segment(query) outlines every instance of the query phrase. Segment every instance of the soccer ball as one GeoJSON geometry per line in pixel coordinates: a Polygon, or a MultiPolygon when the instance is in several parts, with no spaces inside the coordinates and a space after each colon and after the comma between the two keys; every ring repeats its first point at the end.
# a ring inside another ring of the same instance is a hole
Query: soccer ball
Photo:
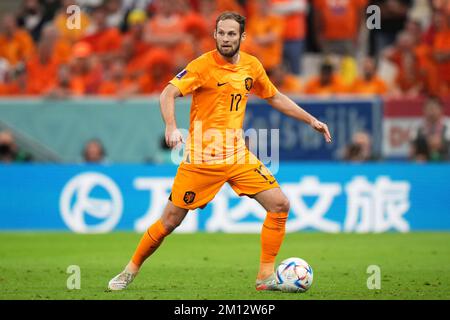
{"type": "Polygon", "coordinates": [[[313,271],[311,267],[307,262],[302,259],[295,257],[290,258],[286,259],[280,263],[276,270],[276,274],[277,282],[280,286],[283,292],[304,292],[308,290],[311,286],[313,281],[313,271]]]}

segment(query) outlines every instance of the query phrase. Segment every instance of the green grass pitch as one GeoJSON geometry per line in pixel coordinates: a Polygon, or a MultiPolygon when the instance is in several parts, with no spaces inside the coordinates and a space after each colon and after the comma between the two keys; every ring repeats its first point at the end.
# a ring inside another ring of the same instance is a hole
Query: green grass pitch
{"type": "Polygon", "coordinates": [[[255,292],[254,287],[259,255],[259,234],[175,234],[168,237],[158,251],[145,264],[139,275],[128,289],[122,292],[105,292],[108,280],[122,270],[140,239],[137,233],[115,232],[103,235],[80,235],[68,233],[0,233],[0,299],[206,299],[362,299],[450,299],[450,233],[325,234],[321,233],[288,233],[276,261],[293,256],[301,257],[310,263],[314,271],[314,284],[308,292],[301,294],[293,294],[277,292],[255,292]],[[381,290],[371,290],[367,289],[367,269],[368,265],[378,265],[381,269],[381,290]],[[66,271],[69,265],[78,265],[81,270],[81,290],[69,290],[66,285],[69,275],[66,271]]]}

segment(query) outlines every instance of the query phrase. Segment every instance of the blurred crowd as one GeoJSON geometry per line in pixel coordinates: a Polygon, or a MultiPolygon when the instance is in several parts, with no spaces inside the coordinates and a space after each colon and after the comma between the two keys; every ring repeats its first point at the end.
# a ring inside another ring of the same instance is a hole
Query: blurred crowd
{"type": "Polygon", "coordinates": [[[241,49],[255,55],[261,60],[273,82],[284,92],[294,94],[364,94],[423,95],[450,96],[450,0],[222,0],[21,0],[20,10],[3,15],[0,30],[0,96],[21,95],[37,95],[58,98],[88,95],[124,97],[137,94],[158,94],[169,80],[190,61],[204,52],[215,49],[213,34],[217,14],[227,10],[239,12],[247,17],[247,39],[242,44],[241,49]],[[377,4],[381,10],[380,30],[367,28],[366,7],[377,4]],[[320,57],[316,70],[304,70],[305,54],[313,52],[320,57]],[[388,61],[396,71],[391,82],[379,72],[381,61],[388,61]],[[73,4],[82,9],[76,18],[73,4]]]}

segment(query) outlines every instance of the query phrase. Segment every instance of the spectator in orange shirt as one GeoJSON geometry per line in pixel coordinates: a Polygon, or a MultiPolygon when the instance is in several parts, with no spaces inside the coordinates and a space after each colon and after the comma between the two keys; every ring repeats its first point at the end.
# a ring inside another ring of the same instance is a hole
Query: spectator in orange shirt
{"type": "Polygon", "coordinates": [[[63,0],[61,8],[56,14],[53,20],[54,25],[56,26],[62,38],[63,38],[73,44],[81,39],[84,35],[87,29],[90,24],[90,18],[88,14],[84,11],[80,11],[79,28],[77,26],[73,28],[68,28],[66,24],[75,22],[72,16],[74,12],[69,10],[70,14],[66,13],[69,6],[77,5],[77,0],[63,0]]]}
{"type": "Polygon", "coordinates": [[[16,67],[19,63],[23,63],[30,58],[32,54],[34,49],[34,45],[33,41],[31,37],[25,30],[18,28],[14,15],[7,14],[3,16],[0,32],[0,56],[6,59],[12,66],[12,67],[16,67]]]}
{"type": "Polygon", "coordinates": [[[409,18],[405,25],[405,31],[409,33],[413,37],[414,41],[414,53],[417,59],[417,66],[420,77],[422,78],[424,83],[424,87],[423,91],[429,94],[436,95],[438,94],[437,75],[438,71],[434,62],[432,58],[432,46],[429,42],[425,41],[424,33],[420,22],[409,18]]]}
{"type": "Polygon", "coordinates": [[[86,31],[85,37],[83,39],[84,42],[88,42],[91,46],[94,53],[95,53],[101,57],[108,56],[112,56],[117,53],[121,45],[122,37],[120,31],[115,27],[108,27],[107,22],[106,10],[103,6],[99,6],[92,14],[92,23],[86,31]]]}
{"type": "MultiPolygon", "coordinates": [[[[120,52],[120,58],[124,59],[125,67],[125,77],[131,81],[141,83],[144,77],[145,89],[140,88],[140,92],[149,93],[154,89],[149,90],[147,80],[148,75],[156,57],[163,56],[170,61],[172,60],[171,55],[167,50],[160,48],[152,48],[140,53],[137,47],[133,45],[133,39],[130,37],[124,37],[122,44],[122,48],[120,52]]],[[[172,68],[169,73],[172,76],[174,72],[172,62],[171,64],[172,68]]],[[[163,58],[162,60],[163,64],[165,62],[163,58]]],[[[166,81],[163,78],[162,81],[166,81]]],[[[152,87],[154,81],[152,81],[152,87]]]]}
{"type": "Polygon", "coordinates": [[[308,94],[329,95],[341,93],[346,93],[347,89],[342,83],[341,79],[334,72],[334,66],[328,62],[324,62],[320,67],[320,75],[312,78],[307,83],[305,87],[305,93],[308,94]]]}
{"type": "Polygon", "coordinates": [[[437,96],[442,96],[441,90],[443,89],[439,80],[439,71],[433,57],[433,47],[436,35],[439,30],[445,29],[446,21],[446,16],[443,10],[438,10],[434,9],[432,13],[431,19],[431,23],[425,31],[422,36],[422,47],[427,48],[427,54],[426,65],[421,69],[424,71],[424,75],[426,79],[426,91],[428,95],[437,96]]]}
{"type": "Polygon", "coordinates": [[[423,40],[427,45],[432,46],[433,46],[435,35],[438,30],[443,30],[441,29],[445,28],[446,22],[446,16],[444,11],[442,10],[436,10],[436,9],[432,11],[431,22],[430,24],[423,34],[423,40]]]}
{"type": "Polygon", "coordinates": [[[315,14],[315,26],[317,31],[319,47],[327,54],[332,53],[342,55],[348,55],[355,56],[356,44],[363,15],[365,15],[365,7],[368,0],[341,0],[337,1],[319,0],[314,0],[315,14]]]}
{"type": "Polygon", "coordinates": [[[302,89],[301,84],[299,80],[295,75],[288,73],[283,65],[273,68],[268,74],[272,82],[279,90],[288,94],[300,94],[302,89]]]}
{"type": "Polygon", "coordinates": [[[191,45],[188,41],[183,27],[183,17],[178,13],[176,8],[169,2],[164,0],[156,0],[156,13],[147,24],[145,32],[146,36],[146,41],[154,47],[163,48],[172,52],[177,69],[182,69],[190,60],[194,58],[194,52],[191,45]]]}
{"type": "Polygon", "coordinates": [[[446,23],[440,26],[441,27],[435,31],[437,31],[434,38],[432,52],[432,57],[437,69],[437,81],[439,86],[437,90],[440,96],[445,96],[450,95],[450,13],[446,15],[446,23]]]}
{"type": "Polygon", "coordinates": [[[283,59],[288,68],[288,72],[298,75],[302,73],[301,61],[305,47],[306,29],[306,22],[307,0],[272,0],[272,6],[273,12],[281,16],[284,20],[283,39],[283,59]]]}
{"type": "Polygon", "coordinates": [[[125,98],[132,94],[138,93],[139,89],[139,86],[137,82],[134,82],[126,77],[125,68],[125,62],[121,59],[115,59],[111,66],[111,68],[106,72],[105,79],[100,86],[98,92],[99,95],[113,96],[117,96],[120,98],[125,98]]]}
{"type": "Polygon", "coordinates": [[[385,49],[384,53],[384,57],[393,63],[397,69],[397,73],[395,79],[395,86],[392,91],[393,94],[400,95],[416,96],[424,91],[424,79],[420,69],[420,62],[415,50],[414,36],[407,31],[403,31],[398,36],[395,46],[385,49]]]}
{"type": "Polygon", "coordinates": [[[366,57],[363,62],[362,67],[362,76],[358,77],[353,85],[351,92],[359,94],[374,94],[381,95],[387,93],[387,88],[386,84],[376,73],[376,67],[375,60],[370,57],[366,57]]]}
{"type": "Polygon", "coordinates": [[[90,44],[85,42],[79,42],[74,45],[72,58],[71,62],[72,78],[77,85],[78,90],[85,94],[94,94],[97,92],[102,80],[103,69],[97,58],[93,53],[90,44]]]}
{"type": "Polygon", "coordinates": [[[66,99],[77,96],[82,96],[84,92],[84,84],[80,79],[76,77],[72,77],[70,68],[68,64],[63,64],[59,66],[56,84],[51,88],[50,88],[46,94],[47,98],[58,99],[66,99]]]}
{"type": "Polygon", "coordinates": [[[166,50],[162,49],[153,49],[149,55],[148,60],[148,66],[144,75],[139,79],[140,85],[140,89],[141,93],[151,94],[152,93],[160,93],[171,79],[173,78],[174,70],[174,65],[173,61],[171,57],[171,53],[166,50]]]}
{"type": "Polygon", "coordinates": [[[52,25],[48,25],[43,29],[40,42],[39,42],[37,51],[26,64],[27,82],[27,94],[34,95],[39,95],[45,93],[55,86],[57,79],[57,73],[60,62],[61,63],[55,49],[55,45],[57,41],[58,36],[56,28],[52,25]]]}
{"type": "Polygon", "coordinates": [[[242,49],[247,52],[258,57],[265,68],[268,72],[275,67],[281,64],[282,60],[282,34],[284,25],[282,18],[270,13],[270,5],[268,0],[257,0],[256,3],[255,14],[249,19],[247,27],[247,39],[242,45],[242,49]]]}
{"type": "Polygon", "coordinates": [[[39,43],[46,42],[48,46],[52,46],[52,54],[59,63],[68,63],[72,54],[72,45],[67,40],[62,38],[57,28],[52,24],[47,24],[43,29],[41,33],[41,39],[39,43]]]}

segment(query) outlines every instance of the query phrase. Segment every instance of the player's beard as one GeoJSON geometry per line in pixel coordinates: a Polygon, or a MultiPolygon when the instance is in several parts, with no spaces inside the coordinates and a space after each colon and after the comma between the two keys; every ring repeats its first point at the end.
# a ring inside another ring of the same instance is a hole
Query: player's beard
{"type": "Polygon", "coordinates": [[[225,57],[230,58],[234,56],[239,52],[240,46],[240,39],[235,50],[228,52],[223,52],[217,41],[216,42],[216,47],[220,54],[225,57]]]}

